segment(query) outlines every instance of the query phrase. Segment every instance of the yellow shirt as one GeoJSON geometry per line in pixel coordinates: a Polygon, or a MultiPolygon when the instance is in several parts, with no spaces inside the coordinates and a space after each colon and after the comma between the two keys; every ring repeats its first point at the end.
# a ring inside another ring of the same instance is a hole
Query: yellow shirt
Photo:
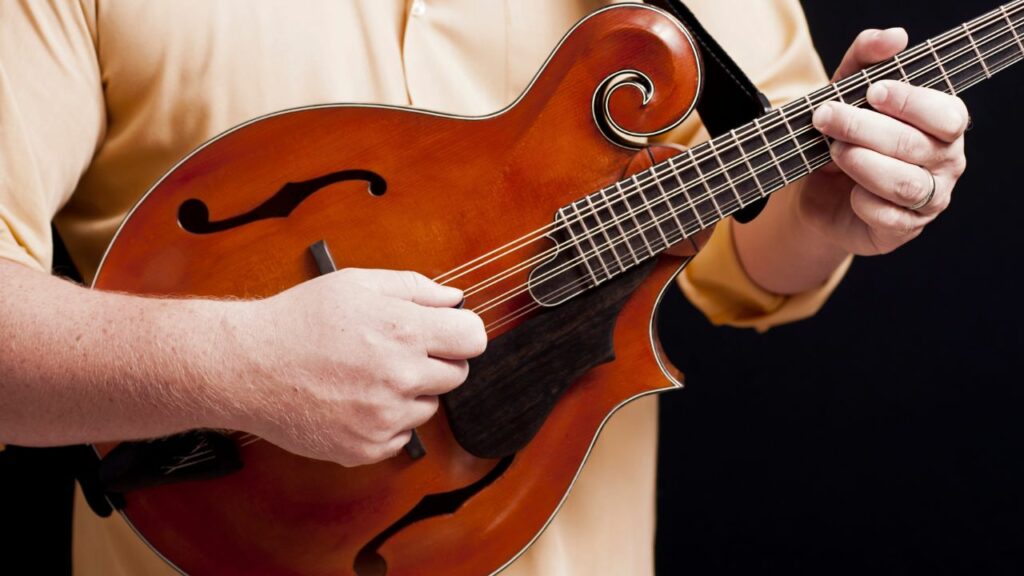
{"type": "MultiPolygon", "coordinates": [[[[269,0],[55,0],[3,0],[0,4],[0,256],[46,272],[53,254],[48,222],[54,219],[75,261],[88,281],[120,221],[140,195],[165,171],[192,148],[235,124],[283,108],[334,102],[369,102],[411,106],[465,115],[488,114],[508,104],[523,90],[563,34],[580,18],[608,1],[594,0],[312,0],[288,3],[269,0]]],[[[656,452],[656,402],[650,399],[633,403],[609,421],[563,510],[531,549],[505,572],[510,575],[652,574],[653,568],[654,495],[656,452]]],[[[826,82],[797,0],[690,0],[686,2],[775,104],[795,98],[826,82]]],[[[760,291],[745,275],[735,255],[728,225],[723,225],[679,282],[689,298],[715,322],[762,328],[814,314],[840,277],[845,266],[823,288],[790,298],[760,291]]],[[[75,514],[74,563],[78,576],[173,573],[135,536],[120,516],[100,521],[77,498],[75,514]]],[[[688,145],[707,137],[694,117],[672,132],[672,140],[688,145]]]]}

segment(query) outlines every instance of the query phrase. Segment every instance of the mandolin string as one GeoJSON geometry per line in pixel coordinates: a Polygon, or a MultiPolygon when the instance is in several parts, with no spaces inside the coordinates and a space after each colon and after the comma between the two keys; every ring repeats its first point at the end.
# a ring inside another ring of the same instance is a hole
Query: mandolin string
{"type": "MultiPolygon", "coordinates": [[[[502,280],[533,263],[533,262],[544,258],[553,251],[557,253],[558,247],[555,248],[555,249],[540,253],[534,256],[512,269],[504,271],[488,279],[485,279],[479,283],[473,288],[468,291],[466,295],[470,295],[490,286],[502,280]]],[[[713,197],[725,188],[723,187],[709,193],[701,195],[696,198],[691,200],[690,204],[685,204],[681,206],[679,211],[670,213],[669,216],[673,218],[682,211],[688,209],[693,209],[694,206],[701,202],[706,201],[709,197],[713,197]]],[[[607,231],[612,225],[621,227],[618,223],[631,219],[635,222],[639,223],[636,217],[636,211],[625,215],[623,218],[617,218],[611,222],[606,223],[598,221],[601,225],[597,232],[601,232],[607,237],[607,231]]],[[[721,170],[709,173],[710,174],[704,178],[708,180],[748,160],[741,158],[741,159],[731,164],[727,165],[720,160],[720,164],[724,166],[721,170]]],[[[916,72],[906,80],[910,80],[919,76],[933,71],[937,68],[941,68],[941,62],[928,68],[925,68],[916,72]]],[[[679,193],[684,193],[688,192],[685,188],[690,186],[690,184],[684,185],[684,189],[680,189],[674,194],[670,194],[664,193],[664,199],[655,200],[655,203],[665,202],[673,196],[678,196],[679,193]]],[[[608,243],[601,241],[601,247],[598,247],[598,242],[591,238],[587,238],[592,246],[596,249],[597,253],[607,250],[608,243]]],[[[764,170],[773,167],[769,164],[766,165],[754,170],[754,175],[750,177],[740,179],[739,182],[743,182],[761,175],[764,170]]],[[[965,47],[956,52],[945,56],[948,60],[970,52],[971,48],[965,47]]],[[[609,198],[608,204],[612,204],[625,198],[626,194],[621,194],[616,198],[609,198]]],[[[736,194],[737,199],[742,207],[744,199],[757,199],[757,196],[748,197],[748,196],[741,197],[741,195],[736,194]]],[[[731,210],[737,204],[731,201],[727,203],[726,202],[727,210],[731,210]]],[[[805,129],[794,133],[794,141],[796,136],[803,134],[811,130],[809,129],[805,129]]],[[[1003,36],[1009,34],[1010,32],[1001,31],[989,36],[1003,36]]],[[[616,252],[614,255],[623,271],[627,266],[622,266],[622,261],[618,257],[616,252]]],[[[594,214],[600,207],[600,203],[594,204],[592,211],[594,214]]],[[[663,218],[652,223],[655,225],[659,225],[668,218],[663,218]]],[[[667,239],[663,231],[659,229],[659,231],[662,237],[667,239]]],[[[1013,42],[1011,41],[1003,45],[1005,46],[1012,46],[1013,42]]],[[[648,246],[650,249],[650,245],[644,236],[643,240],[648,246]]],[[[634,178],[640,187],[647,183],[640,184],[639,180],[634,178]]],[[[815,141],[811,146],[818,145],[821,141],[815,141]]],[[[778,171],[783,174],[788,175],[789,171],[778,171]]],[[[647,226],[643,229],[648,230],[655,226],[647,226]]],[[[722,150],[728,150],[730,146],[726,145],[722,150]]],[[[590,256],[584,253],[582,257],[589,258],[590,256]]],[[[909,64],[913,62],[913,60],[907,60],[906,63],[909,64]]],[[[582,213],[581,216],[585,217],[590,214],[582,213]]],[[[602,259],[602,266],[605,266],[606,271],[608,270],[602,259]]],[[[972,62],[967,65],[972,66],[977,63],[972,62]]],[[[981,43],[986,43],[986,39],[982,39],[981,43]]],[[[731,183],[735,193],[734,182],[731,183]]],[[[636,232],[631,237],[637,237],[636,232]]],[[[763,152],[759,152],[751,154],[764,153],[763,152]]],[[[839,91],[844,94],[845,94],[845,91],[839,91]]],[[[777,162],[775,167],[779,167],[777,162]]],[[[716,208],[720,208],[716,203],[716,208]]],[[[575,265],[575,263],[571,263],[571,265],[575,265]]],[[[966,28],[967,24],[963,26],[966,28]]],[[[737,142],[739,139],[737,136],[737,142]]],[[[555,272],[557,275],[558,271],[555,272]]],[[[809,100],[809,98],[804,99],[809,100]]]]}
{"type": "MultiPolygon", "coordinates": [[[[981,72],[972,76],[970,80],[962,85],[958,90],[963,91],[968,89],[1021,60],[1024,56],[1020,54],[1015,54],[995,66],[981,72]]],[[[493,323],[488,325],[487,330],[492,331],[532,311],[542,307],[542,306],[534,304],[535,305],[525,307],[516,313],[500,318],[493,323]]],[[[941,84],[945,82],[947,77],[954,75],[978,64],[975,60],[962,65],[953,71],[946,71],[945,76],[941,76],[937,78],[930,84],[924,85],[927,87],[933,87],[941,84]]],[[[1017,40],[1012,40],[999,45],[994,49],[988,50],[983,53],[981,62],[986,57],[994,54],[1009,47],[1018,42],[1017,40]]],[[[247,446],[263,439],[253,434],[241,432],[240,440],[242,440],[240,446],[247,446]]],[[[830,154],[825,154],[812,159],[808,159],[807,163],[812,165],[819,164],[817,168],[829,162],[830,154]]],[[[810,147],[794,149],[783,158],[777,158],[778,162],[791,158],[802,151],[811,148],[810,147]]],[[[941,67],[941,62],[935,66],[920,70],[911,77],[908,80],[927,72],[933,71],[937,68],[941,67]]],[[[769,168],[776,163],[772,162],[761,165],[756,171],[760,171],[763,168],[769,168]]],[[[1017,23],[1013,23],[1014,29],[1009,31],[1015,35],[1017,23]]],[[[573,289],[573,286],[567,286],[559,290],[573,289]]],[[[983,38],[982,43],[986,44],[990,41],[983,38]]],[[[680,239],[684,239],[689,233],[681,235],[680,239]]],[[[585,285],[588,281],[583,279],[582,284],[585,285]]],[[[1006,32],[995,34],[997,36],[1005,34],[1006,32]]],[[[609,246],[598,251],[608,250],[609,246]]],[[[233,430],[231,434],[240,433],[233,430]]],[[[956,55],[946,57],[949,58],[956,57],[956,55]]],[[[194,456],[199,456],[203,453],[199,453],[194,456]]],[[[706,180],[712,177],[705,177],[706,180]]],[[[662,220],[667,220],[667,218],[662,218],[662,220]]],[[[721,191],[724,187],[718,189],[721,191]]],[[[909,63],[914,61],[906,61],[909,63]]]]}
{"type": "MultiPolygon", "coordinates": [[[[1015,63],[1021,60],[1022,55],[1016,55],[998,64],[987,71],[983,71],[971,77],[971,81],[964,85],[959,89],[964,90],[1015,63]]],[[[555,294],[562,294],[567,289],[574,289],[582,285],[584,286],[590,281],[585,278],[559,290],[555,294]]],[[[827,163],[820,161],[830,156],[824,155],[813,160],[808,160],[808,164],[816,164],[815,169],[827,163]]],[[[502,317],[487,326],[489,330],[499,327],[507,317],[502,317]]],[[[1013,45],[1016,42],[1008,42],[994,50],[988,52],[987,56],[1013,45]]],[[[954,75],[976,64],[973,62],[958,68],[950,73],[954,75]]],[[[784,157],[779,159],[780,161],[792,158],[799,154],[799,150],[793,150],[784,157]]],[[[481,308],[476,311],[481,314],[511,298],[508,298],[485,309],[481,308]]],[[[946,80],[939,76],[931,86],[941,85],[946,80]]],[[[612,248],[606,242],[597,252],[602,252],[612,248]]],[[[674,241],[686,238],[691,232],[687,232],[674,241]]],[[[653,222],[645,229],[650,229],[659,223],[653,222]]],[[[514,297],[524,292],[520,291],[510,297],[514,297]]],[[[763,165],[771,167],[774,163],[763,165]]],[[[541,307],[537,304],[533,309],[541,307]]],[[[669,220],[666,216],[662,221],[669,220]]]]}
{"type": "MultiPolygon", "coordinates": [[[[621,181],[614,186],[621,191],[615,197],[609,198],[606,193],[586,211],[578,211],[574,218],[553,222],[436,277],[435,281],[448,283],[482,266],[501,258],[543,238],[531,236],[544,233],[557,226],[563,228],[572,224],[582,222],[588,216],[596,217],[599,209],[609,208],[615,202],[623,201],[629,196],[642,192],[642,187],[659,178],[659,169],[663,174],[677,168],[672,165],[674,158],[648,169],[642,183],[634,177],[635,185],[621,186],[621,181]],[[510,249],[468,270],[463,269],[506,248],[510,249]],[[441,280],[459,271],[459,275],[441,280]],[[522,240],[522,245],[509,248],[522,240]]],[[[942,49],[954,42],[969,38],[972,28],[979,29],[1005,19],[1014,28],[995,32],[980,41],[984,43],[993,36],[1015,34],[1018,24],[1008,17],[1020,12],[1020,8],[1006,10],[1006,16],[992,12],[934,38],[930,44],[937,49],[942,49]]],[[[901,65],[908,65],[930,56],[931,49],[926,42],[902,53],[903,59],[899,61],[892,60],[873,71],[877,74],[887,74],[901,69],[901,65]]],[[[756,128],[749,128],[741,141],[739,131],[745,128],[734,130],[734,142],[726,145],[721,151],[741,150],[740,145],[760,136],[763,131],[782,127],[787,120],[783,115],[780,121],[763,125],[755,121],[756,128]]],[[[861,81],[859,75],[853,75],[816,91],[817,102],[811,102],[810,96],[803,98],[811,105],[833,100],[835,96],[827,89],[836,87],[840,95],[851,89],[858,89],[861,85],[850,86],[861,81]]],[[[712,179],[741,164],[744,157],[704,176],[704,180],[712,179]]],[[[690,152],[692,159],[698,163],[714,158],[718,153],[713,149],[699,157],[690,152]]],[[[941,67],[941,63],[918,71],[908,80],[941,67]]],[[[946,58],[953,58],[970,52],[972,47],[966,46],[946,58]]],[[[770,148],[767,146],[746,154],[752,156],[765,153],[770,148]]],[[[806,128],[793,134],[794,137],[807,133],[810,129],[806,128]]],[[[1022,0],[1018,0],[1003,7],[1020,4],[1022,0]]],[[[624,221],[629,215],[612,223],[624,221]]],[[[683,187],[687,187],[695,182],[687,182],[683,187]]],[[[476,289],[479,284],[466,289],[476,289]]],[[[781,138],[775,144],[789,138],[781,138]]],[[[704,200],[694,200],[694,204],[704,200]]]]}
{"type": "MultiPolygon", "coordinates": [[[[600,248],[593,242],[595,250],[569,261],[565,265],[554,271],[545,278],[534,280],[537,282],[542,282],[564,271],[570,267],[577,265],[584,258],[590,259],[595,253],[598,255],[603,252],[613,249],[616,244],[620,244],[638,235],[658,226],[662,223],[675,217],[671,214],[661,217],[650,222],[634,231],[621,241],[617,241],[610,244],[607,242],[602,242],[600,248]]],[[[745,178],[739,181],[741,182],[754,177],[767,169],[771,169],[777,166],[783,160],[787,160],[821,143],[817,141],[809,146],[793,150],[783,158],[776,161],[766,163],[754,170],[755,174],[750,177],[745,178]]],[[[476,310],[480,313],[485,312],[494,306],[487,306],[522,287],[522,285],[479,305],[476,310]]],[[[732,182],[725,185],[698,198],[695,202],[733,186],[736,182],[732,182]]],[[[955,69],[947,74],[956,74],[978,63],[972,61],[955,69]]],[[[988,52],[990,55],[1012,45],[1014,42],[1004,44],[993,51],[988,52]]],[[[735,202],[722,203],[728,211],[736,206],[735,202]]],[[[678,239],[683,239],[693,233],[685,229],[683,236],[678,239]]],[[[945,77],[936,78],[936,84],[941,84],[945,79],[945,77]]],[[[698,225],[694,232],[702,228],[698,225]]],[[[496,305],[502,303],[506,300],[494,303],[496,305]]],[[[670,235],[676,231],[670,230],[670,235]]]]}
{"type": "MultiPolygon", "coordinates": [[[[613,196],[604,195],[605,201],[592,202],[588,197],[587,201],[591,206],[589,211],[576,209],[578,213],[576,219],[570,218],[558,222],[563,229],[588,217],[593,217],[599,226],[595,229],[590,230],[591,235],[583,236],[585,240],[595,248],[597,243],[608,244],[599,238],[595,241],[591,236],[595,233],[603,233],[607,239],[607,231],[613,227],[618,227],[623,232],[621,223],[632,221],[639,224],[637,214],[642,214],[645,208],[648,213],[657,218],[651,209],[651,205],[665,204],[674,197],[689,193],[692,186],[692,182],[685,183],[682,188],[669,188],[667,192],[659,179],[654,182],[661,189],[662,195],[651,202],[644,198],[645,206],[638,209],[629,206],[630,211],[621,216],[617,215],[609,207],[617,203],[623,203],[630,196],[636,194],[632,193],[627,194],[625,190],[649,185],[649,180],[641,181],[634,177],[635,187],[618,187],[623,191],[613,196]],[[614,217],[610,222],[603,221],[596,213],[602,209],[608,210],[614,217]]],[[[501,281],[522,269],[558,251],[561,248],[557,246],[535,255],[524,262],[520,263],[518,267],[506,270],[494,276],[484,279],[466,290],[466,295],[469,296],[479,292],[501,281]]],[[[696,205],[710,198],[722,217],[726,217],[721,212],[721,206],[717,197],[718,193],[725,188],[720,188],[710,193],[700,195],[683,204],[669,214],[679,223],[677,215],[687,210],[693,210],[696,205]]],[[[745,205],[744,200],[752,201],[768,195],[756,196],[750,196],[739,194],[735,187],[736,182],[745,182],[750,179],[763,176],[764,169],[756,169],[754,175],[738,179],[734,182],[730,182],[729,188],[733,188],[734,194],[737,198],[741,207],[745,205]]],[[[719,159],[721,170],[709,173],[704,180],[710,180],[743,163],[749,164],[749,158],[741,157],[729,165],[719,159]]],[[[623,265],[618,253],[612,253],[621,271],[631,266],[623,265]]],[[[812,129],[805,129],[794,132],[792,140],[796,141],[796,137],[808,132],[812,129]]],[[[523,244],[503,253],[499,258],[511,253],[528,244],[523,244]]],[[[736,203],[730,200],[726,205],[730,211],[736,203]]],[[[608,266],[614,266],[614,264],[606,264],[602,261],[602,265],[608,273],[608,266]]],[[[763,154],[764,148],[750,154],[752,155],[763,154]]],[[[790,171],[779,170],[780,174],[789,175],[790,171]]],[[[658,229],[660,235],[665,239],[665,231],[658,229]]],[[[650,248],[650,244],[646,238],[642,238],[643,242],[650,248]]],[[[729,145],[722,147],[723,151],[729,151],[729,145]]],[[[473,269],[481,267],[490,262],[486,262],[473,269]]],[[[812,145],[818,145],[821,141],[816,141],[812,145]]],[[[787,184],[785,176],[782,181],[787,184]]],[[[737,138],[737,142],[743,142],[737,138]]],[[[670,169],[676,168],[670,165],[670,169]]],[[[633,253],[634,259],[636,259],[635,253],[633,253]]],[[[927,73],[929,69],[922,72],[927,73]]],[[[679,176],[678,171],[675,176],[679,176]]]]}
{"type": "MultiPolygon", "coordinates": [[[[971,81],[966,83],[961,86],[961,91],[972,87],[991,76],[1020,61],[1024,57],[1020,56],[1015,56],[993,67],[989,68],[988,74],[982,72],[972,77],[971,81]]],[[[519,310],[498,319],[487,325],[487,331],[490,332],[498,329],[505,325],[533,311],[543,307],[535,303],[524,307],[519,310]]],[[[809,161],[812,164],[819,163],[823,165],[828,163],[830,156],[826,154],[809,161]]],[[[569,289],[573,289],[576,287],[571,285],[560,290],[560,292],[569,289]]],[[[578,286],[579,281],[575,282],[578,286]]]]}
{"type": "MultiPolygon", "coordinates": [[[[482,314],[507,301],[527,291],[529,284],[523,284],[515,288],[511,289],[504,294],[474,309],[478,314],[482,314]],[[497,302],[493,301],[506,295],[509,296],[497,302]]],[[[606,243],[589,254],[572,259],[558,269],[534,282],[543,282],[576,265],[585,258],[613,249],[615,244],[620,244],[630,238],[626,238],[611,245],[606,243]]],[[[960,89],[963,90],[1022,59],[1022,55],[1016,54],[987,71],[971,76],[971,82],[960,89]]],[[[971,61],[958,67],[935,79],[928,87],[939,86],[946,82],[946,78],[978,65],[978,61],[971,61]]],[[[630,236],[634,237],[638,234],[650,229],[672,218],[671,214],[656,221],[651,221],[644,227],[635,231],[630,236]]],[[[581,286],[585,286],[590,280],[585,278],[576,281],[558,290],[555,294],[563,294],[568,289],[575,289],[581,286]]],[[[1014,45],[1017,41],[1009,41],[992,50],[988,50],[985,55],[989,56],[1014,45]]],[[[779,162],[793,158],[804,150],[809,150],[812,146],[808,146],[801,149],[795,149],[782,158],[778,158],[779,162]]],[[[502,317],[487,325],[488,330],[493,330],[496,324],[504,321],[507,317],[502,317]]],[[[693,233],[685,231],[676,241],[683,239],[693,233]]],[[[777,162],[763,164],[762,167],[772,168],[777,162]]],[[[726,189],[728,185],[719,187],[718,191],[726,189]]],[[[829,162],[824,162],[814,168],[818,168],[829,162]]],[[[812,165],[820,160],[808,161],[812,165]]],[[[816,141],[813,145],[820,144],[816,141]]],[[[698,227],[694,232],[701,229],[698,227]]],[[[734,202],[730,208],[735,206],[734,202]]],[[[532,309],[542,306],[538,305],[532,309]]]]}
{"type": "MultiPolygon", "coordinates": [[[[559,250],[558,245],[544,252],[538,253],[515,267],[483,280],[479,283],[466,289],[466,295],[470,296],[500,281],[540,260],[545,258],[559,250]]],[[[714,171],[695,181],[688,182],[678,189],[672,189],[676,192],[672,194],[666,193],[662,199],[655,200],[655,203],[667,203],[668,200],[678,195],[687,193],[687,188],[698,182],[706,182],[718,176],[725,174],[727,175],[727,171],[748,161],[749,156],[755,156],[766,152],[769,148],[761,148],[756,151],[749,154],[747,158],[741,157],[731,164],[727,165],[718,160],[723,166],[720,170],[714,171]]],[[[570,224],[582,221],[582,219],[588,216],[593,216],[600,225],[596,231],[606,235],[612,225],[621,227],[620,224],[631,219],[636,220],[636,216],[639,211],[630,212],[619,218],[614,218],[611,222],[607,223],[601,222],[597,212],[600,207],[596,206],[588,212],[579,211],[581,216],[574,222],[568,222],[570,224]]],[[[731,187],[735,189],[735,182],[731,182],[729,186],[721,187],[713,191],[698,196],[687,203],[683,203],[678,210],[669,215],[674,216],[687,210],[693,210],[695,206],[710,199],[714,202],[714,196],[727,188],[731,187]]],[[[906,79],[908,81],[930,72],[942,67],[941,62],[935,65],[918,71],[906,79]]],[[[752,169],[755,175],[742,178],[737,182],[745,182],[755,177],[765,169],[771,169],[774,162],[763,166],[756,169],[752,169]]],[[[776,143],[788,140],[796,140],[796,137],[805,134],[813,129],[811,126],[800,130],[793,133],[792,137],[785,137],[774,143],[776,143]]],[[[968,54],[972,51],[973,47],[965,47],[950,55],[945,58],[950,59],[968,54]]],[[[625,195],[619,195],[619,197],[610,199],[607,204],[610,205],[625,199],[625,195]]],[[[646,185],[650,182],[645,180],[644,184],[639,184],[639,180],[634,180],[638,182],[638,188],[646,185]]],[[[768,127],[769,130],[775,127],[781,127],[781,123],[776,123],[775,125],[768,127]]],[[[728,205],[729,209],[734,208],[737,204],[730,202],[728,205]]],[[[737,195],[739,202],[742,208],[744,198],[741,198],[737,195]]],[[[728,151],[732,145],[727,145],[721,150],[728,151]]],[[[589,239],[591,244],[597,249],[596,243],[591,239],[589,239]]],[[[616,252],[612,255],[622,264],[616,252]]],[[[911,64],[917,60],[907,60],[905,64],[911,64]]],[[[1000,36],[1008,32],[1000,32],[993,35],[1000,36]]],[[[858,105],[864,102],[862,99],[853,104],[858,105]]],[[[810,145],[815,146],[819,144],[819,140],[810,145]]],[[[832,99],[834,96],[827,96],[826,101],[832,99]]],[[[758,199],[760,198],[752,196],[751,201],[758,199]]],[[[845,94],[845,89],[838,91],[842,94],[845,94]]],[[[985,38],[992,38],[992,34],[985,38]]],[[[766,129],[761,126],[760,131],[766,129]]],[[[712,156],[705,156],[705,160],[712,156]]],[[[938,49],[946,46],[937,46],[938,49]]],[[[969,66],[976,65],[972,62],[969,66]]],[[[609,209],[614,215],[614,210],[609,209]]],[[[645,236],[643,241],[647,243],[645,236]]],[[[855,89],[861,87],[856,85],[855,89]]],[[[731,149],[738,149],[738,146],[731,149]]],[[[984,43],[986,39],[980,41],[984,43]]],[[[760,134],[755,134],[755,138],[760,134]]],[[[623,271],[626,267],[621,267],[623,271]]],[[[866,77],[870,80],[870,76],[866,77]]],[[[716,207],[720,208],[716,203],[716,207]]],[[[607,245],[607,241],[603,244],[607,245]]],[[[647,227],[648,230],[652,227],[647,227]]],[[[583,255],[588,258],[589,256],[583,255]]]]}

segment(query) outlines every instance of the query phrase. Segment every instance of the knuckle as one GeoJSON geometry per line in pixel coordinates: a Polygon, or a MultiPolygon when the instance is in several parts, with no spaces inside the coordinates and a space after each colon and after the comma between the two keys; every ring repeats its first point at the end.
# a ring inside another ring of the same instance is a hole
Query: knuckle
{"type": "Polygon", "coordinates": [[[398,319],[387,322],[385,326],[386,332],[389,338],[402,344],[411,345],[418,343],[420,337],[419,332],[415,327],[412,322],[405,320],[398,319]]]}
{"type": "Polygon", "coordinates": [[[907,130],[900,130],[896,137],[894,153],[897,158],[901,158],[914,159],[920,157],[920,153],[918,144],[911,131],[907,130]]]}
{"type": "Polygon", "coordinates": [[[964,153],[958,153],[954,158],[952,162],[952,169],[954,174],[957,179],[966,172],[967,166],[967,159],[964,153]]]}
{"type": "Polygon", "coordinates": [[[908,114],[913,98],[913,88],[902,83],[897,83],[897,87],[893,99],[896,104],[895,109],[896,115],[902,118],[908,114]]]}
{"type": "Polygon", "coordinates": [[[414,271],[403,271],[401,275],[401,280],[404,286],[407,290],[409,294],[415,294],[419,293],[431,283],[426,277],[419,273],[414,271]]]}
{"type": "Polygon", "coordinates": [[[392,437],[394,433],[399,427],[401,420],[401,415],[400,411],[393,407],[385,407],[378,409],[375,413],[375,423],[376,433],[372,436],[377,439],[386,439],[392,437]]]}
{"type": "Polygon", "coordinates": [[[354,450],[350,460],[353,466],[355,466],[371,464],[378,461],[377,452],[373,443],[363,443],[354,450]]]}
{"type": "Polygon", "coordinates": [[[894,195],[898,202],[904,205],[910,206],[915,204],[925,197],[927,191],[917,177],[903,176],[897,180],[894,195]]]}
{"type": "Polygon", "coordinates": [[[900,226],[900,221],[901,215],[895,207],[883,206],[876,211],[875,220],[879,227],[887,231],[897,231],[900,226]]]}
{"type": "Polygon", "coordinates": [[[393,391],[403,394],[416,386],[419,380],[419,375],[417,370],[413,367],[405,363],[399,363],[390,367],[386,379],[386,383],[393,391]]]}
{"type": "Polygon", "coordinates": [[[844,140],[850,141],[856,139],[859,135],[861,131],[861,123],[858,114],[848,114],[843,118],[841,132],[843,135],[844,140]]]}

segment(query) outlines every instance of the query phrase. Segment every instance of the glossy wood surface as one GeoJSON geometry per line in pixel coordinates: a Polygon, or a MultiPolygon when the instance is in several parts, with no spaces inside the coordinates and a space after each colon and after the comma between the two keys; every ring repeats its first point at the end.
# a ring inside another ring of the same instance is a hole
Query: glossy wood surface
{"type": "MultiPolygon", "coordinates": [[[[486,118],[458,118],[390,108],[347,106],[314,107],[271,116],[228,133],[199,150],[163,179],[137,207],[115,239],[97,277],[95,288],[143,294],[257,298],[270,295],[318,275],[307,247],[326,239],[339,267],[413,269],[434,277],[550,223],[558,208],[651,164],[651,155],[612,144],[596,127],[591,110],[595,89],[606,78],[625,68],[643,71],[656,87],[646,106],[639,91],[626,86],[612,94],[610,110],[618,124],[634,132],[652,132],[676,123],[690,108],[699,90],[699,61],[683,31],[663,14],[647,7],[623,6],[593,14],[569,35],[522,98],[506,110],[486,118]],[[189,234],[178,225],[178,207],[189,198],[204,200],[214,221],[250,211],[287,184],[346,169],[372,170],[387,181],[387,193],[375,197],[360,180],[333,184],[308,197],[286,218],[267,219],[213,234],[189,234]]],[[[133,525],[159,552],[188,574],[352,575],[356,552],[428,495],[456,489],[482,478],[496,463],[469,455],[452,439],[443,413],[418,430],[429,454],[416,462],[403,455],[372,466],[351,469],[296,457],[263,441],[243,447],[244,470],[221,479],[166,486],[128,494],[126,514],[133,525]]],[[[651,338],[652,314],[662,288],[672,280],[682,262],[664,255],[649,278],[627,303],[614,330],[616,360],[595,369],[571,386],[536,436],[500,478],[453,513],[425,520],[399,531],[380,548],[390,575],[477,575],[495,573],[524,550],[553,516],[572,484],[607,416],[632,397],[674,387],[662,371],[660,353],[651,338]]],[[[552,246],[544,240],[450,282],[467,288],[552,246]]],[[[497,287],[468,298],[467,307],[475,309],[526,280],[529,267],[497,287]]],[[[531,302],[524,293],[483,314],[491,323],[531,302]]],[[[492,331],[492,338],[515,327],[525,316],[492,331]]]]}

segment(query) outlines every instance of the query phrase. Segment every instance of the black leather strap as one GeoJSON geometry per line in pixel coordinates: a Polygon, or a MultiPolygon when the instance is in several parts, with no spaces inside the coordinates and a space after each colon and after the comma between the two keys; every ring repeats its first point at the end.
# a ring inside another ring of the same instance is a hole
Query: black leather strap
{"type": "MultiPolygon", "coordinates": [[[[697,111],[711,136],[718,136],[747,123],[767,112],[770,108],[767,98],[759,91],[734,61],[708,32],[681,0],[645,0],[648,4],[658,7],[677,17],[689,30],[700,47],[704,70],[704,88],[697,106],[697,111]]],[[[734,217],[737,221],[746,222],[754,219],[761,211],[766,203],[766,199],[750,205],[736,213],[734,217]]]]}

